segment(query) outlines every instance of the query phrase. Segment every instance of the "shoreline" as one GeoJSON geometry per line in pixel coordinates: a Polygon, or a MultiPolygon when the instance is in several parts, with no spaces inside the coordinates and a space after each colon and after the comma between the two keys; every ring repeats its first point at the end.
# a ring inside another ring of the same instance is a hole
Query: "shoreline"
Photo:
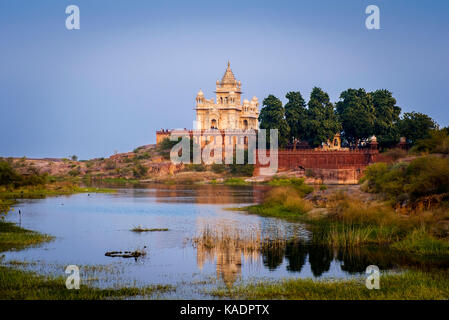
{"type": "MultiPolygon", "coordinates": [[[[421,299],[425,298],[436,299],[448,299],[449,276],[447,272],[425,272],[413,270],[409,270],[398,274],[386,274],[381,276],[381,283],[385,285],[379,291],[366,289],[362,280],[356,277],[347,279],[331,280],[313,279],[309,278],[292,280],[284,279],[277,281],[268,280],[252,283],[248,281],[228,289],[218,285],[207,293],[217,298],[260,299],[342,299],[346,298],[355,299],[421,299]],[[421,292],[415,292],[417,287],[423,288],[421,292]],[[417,282],[412,282],[416,278],[417,282]]],[[[158,293],[177,290],[171,286],[159,285],[142,288],[129,287],[125,286],[118,289],[101,289],[85,286],[84,290],[79,291],[66,289],[64,284],[66,280],[62,277],[51,277],[39,275],[33,272],[25,271],[9,266],[1,265],[0,270],[0,278],[7,280],[0,290],[3,299],[124,299],[134,297],[146,297],[158,293]],[[46,287],[43,293],[35,294],[36,288],[46,287]],[[21,293],[17,295],[18,289],[21,293]]],[[[311,195],[309,191],[316,188],[305,186],[297,180],[278,178],[272,185],[276,189],[288,187],[294,189],[298,194],[311,195]]],[[[319,190],[318,194],[328,192],[328,190],[319,190]]],[[[303,219],[295,222],[304,223],[303,219]]]]}

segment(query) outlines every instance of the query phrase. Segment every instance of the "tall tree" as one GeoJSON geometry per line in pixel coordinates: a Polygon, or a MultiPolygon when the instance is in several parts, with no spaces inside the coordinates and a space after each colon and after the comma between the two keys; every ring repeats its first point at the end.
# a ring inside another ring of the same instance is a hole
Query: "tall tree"
{"type": "Polygon", "coordinates": [[[329,95],[320,88],[314,87],[311,93],[310,99],[308,103],[307,119],[306,124],[306,139],[311,146],[314,147],[321,145],[321,143],[333,138],[335,134],[341,132],[341,124],[335,112],[334,105],[330,102],[329,95]]]}
{"type": "Polygon", "coordinates": [[[352,144],[358,146],[361,141],[366,139],[375,133],[375,111],[372,96],[364,91],[366,90],[362,89],[349,89],[341,93],[340,97],[341,101],[337,102],[337,111],[343,127],[343,134],[346,140],[352,144]]]}
{"type": "Polygon", "coordinates": [[[307,118],[307,112],[306,103],[299,91],[295,92],[289,92],[285,95],[288,101],[285,105],[285,117],[288,125],[290,129],[289,141],[293,141],[295,139],[299,139],[304,137],[306,132],[307,118]]]}
{"type": "Polygon", "coordinates": [[[417,140],[429,137],[429,131],[434,129],[438,129],[438,125],[436,123],[432,118],[425,114],[416,112],[409,113],[404,113],[404,114],[398,125],[400,135],[405,137],[409,143],[414,144],[417,140]]]}
{"type": "Polygon", "coordinates": [[[279,147],[285,147],[288,143],[289,131],[289,127],[285,118],[285,111],[280,100],[273,95],[269,95],[268,97],[263,100],[263,106],[259,115],[260,129],[267,129],[267,143],[269,143],[269,129],[279,129],[279,138],[278,143],[279,147]]]}
{"type": "Polygon", "coordinates": [[[379,143],[381,147],[389,147],[398,143],[399,139],[399,132],[397,124],[400,119],[401,108],[396,105],[396,99],[393,97],[391,92],[387,90],[377,90],[369,94],[372,96],[375,113],[374,129],[374,133],[377,137],[379,143]]]}

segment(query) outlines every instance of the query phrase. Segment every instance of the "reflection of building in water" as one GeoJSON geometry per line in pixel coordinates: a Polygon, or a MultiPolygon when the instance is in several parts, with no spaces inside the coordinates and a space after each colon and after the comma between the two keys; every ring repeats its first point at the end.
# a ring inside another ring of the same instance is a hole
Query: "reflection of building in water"
{"type": "Polygon", "coordinates": [[[285,261],[284,266],[288,272],[301,273],[306,265],[306,274],[309,267],[313,277],[318,278],[331,271],[333,262],[342,271],[352,274],[363,273],[367,265],[376,265],[384,271],[402,265],[406,265],[410,262],[388,251],[366,248],[351,249],[345,248],[331,248],[327,246],[320,246],[312,245],[304,238],[283,234],[283,228],[269,223],[264,219],[254,224],[245,224],[241,221],[221,219],[208,220],[204,219],[198,219],[197,224],[199,235],[194,241],[197,249],[197,265],[201,270],[206,262],[215,263],[217,276],[230,288],[242,274],[242,263],[250,264],[254,263],[258,266],[263,264],[268,270],[273,271],[279,269],[285,261]]]}
{"type": "Polygon", "coordinates": [[[267,188],[262,186],[250,186],[238,189],[229,186],[211,185],[194,186],[188,186],[188,187],[177,185],[169,185],[157,186],[155,190],[155,198],[157,202],[167,203],[168,202],[178,202],[180,197],[182,202],[187,202],[202,204],[222,204],[245,203],[255,203],[260,202],[263,192],[267,188]]]}
{"type": "Polygon", "coordinates": [[[194,240],[197,250],[197,265],[201,270],[206,262],[216,262],[217,278],[221,278],[227,286],[232,286],[235,281],[241,276],[242,260],[243,256],[243,262],[251,263],[258,261],[261,243],[260,227],[256,225],[238,228],[234,226],[235,222],[231,222],[224,220],[214,221],[213,225],[209,225],[206,220],[200,219],[197,221],[199,236],[194,240]]]}
{"type": "Polygon", "coordinates": [[[317,246],[309,244],[306,239],[299,237],[290,237],[283,233],[282,227],[258,222],[254,224],[245,225],[241,221],[222,219],[197,219],[198,236],[194,240],[197,250],[197,265],[201,270],[206,262],[215,263],[216,267],[217,278],[221,278],[228,287],[232,286],[237,279],[242,276],[242,263],[262,265],[271,271],[278,269],[285,262],[285,267],[288,272],[300,273],[306,265],[310,266],[310,270],[314,277],[320,277],[331,270],[333,261],[340,265],[341,270],[350,273],[363,273],[367,265],[373,264],[377,265],[382,269],[390,269],[393,265],[391,255],[386,255],[382,252],[374,252],[363,250],[333,249],[326,246],[317,246]]]}

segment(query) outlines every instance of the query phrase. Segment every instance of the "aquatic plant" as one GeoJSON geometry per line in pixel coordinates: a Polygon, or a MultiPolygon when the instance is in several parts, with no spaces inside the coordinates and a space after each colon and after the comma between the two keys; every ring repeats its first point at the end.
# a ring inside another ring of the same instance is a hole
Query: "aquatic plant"
{"type": "Polygon", "coordinates": [[[131,229],[131,231],[136,232],[150,232],[165,231],[169,231],[169,229],[167,228],[145,228],[139,225],[140,226],[136,226],[131,229]]]}

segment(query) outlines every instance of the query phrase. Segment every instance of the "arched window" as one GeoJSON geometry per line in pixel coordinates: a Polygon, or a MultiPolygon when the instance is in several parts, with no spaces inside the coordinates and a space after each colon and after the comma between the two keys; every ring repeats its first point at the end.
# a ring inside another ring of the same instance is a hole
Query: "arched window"
{"type": "Polygon", "coordinates": [[[211,129],[217,129],[217,123],[216,119],[212,119],[211,124],[211,129]]]}

